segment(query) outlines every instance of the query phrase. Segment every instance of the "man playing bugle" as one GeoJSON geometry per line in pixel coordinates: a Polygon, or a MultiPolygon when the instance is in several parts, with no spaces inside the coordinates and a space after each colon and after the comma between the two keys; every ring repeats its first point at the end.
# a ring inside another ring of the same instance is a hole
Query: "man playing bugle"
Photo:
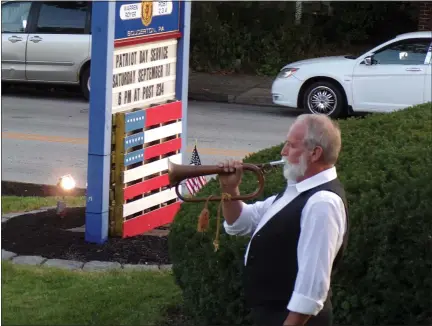
{"type": "MultiPolygon", "coordinates": [[[[341,147],[341,135],[337,124],[324,115],[305,114],[298,117],[290,128],[281,154],[285,164],[283,173],[287,181],[287,185],[283,192],[252,204],[246,204],[241,201],[223,201],[224,229],[231,235],[252,235],[251,239],[245,253],[244,286],[247,303],[251,307],[256,325],[323,326],[332,326],[331,281],[332,271],[340,260],[347,243],[348,233],[348,215],[344,189],[338,178],[335,166],[341,147]]],[[[243,174],[241,161],[229,160],[218,164],[229,174],[220,175],[220,184],[222,191],[233,195],[240,195],[239,188],[243,174]]]]}

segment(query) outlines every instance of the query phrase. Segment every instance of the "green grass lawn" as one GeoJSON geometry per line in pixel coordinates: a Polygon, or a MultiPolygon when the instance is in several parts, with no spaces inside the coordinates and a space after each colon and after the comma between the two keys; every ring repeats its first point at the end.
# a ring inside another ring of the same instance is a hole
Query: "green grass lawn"
{"type": "Polygon", "coordinates": [[[43,267],[16,265],[2,261],[2,325],[159,325],[165,318],[166,309],[181,302],[180,290],[176,287],[169,272],[155,271],[134,271],[98,272],[68,271],[43,267]]]}
{"type": "MultiPolygon", "coordinates": [[[[34,210],[43,207],[48,207],[56,206],[58,200],[60,199],[64,200],[60,197],[28,197],[6,196],[2,196],[1,199],[2,214],[13,212],[28,211],[34,210]]],[[[85,202],[85,197],[65,197],[65,201],[68,206],[84,206],[85,202]]]]}
{"type": "MultiPolygon", "coordinates": [[[[52,268],[20,265],[16,265],[6,261],[2,261],[2,290],[1,301],[2,307],[1,322],[5,325],[178,325],[176,316],[167,316],[167,310],[181,309],[181,291],[175,284],[171,271],[120,271],[98,272],[70,271],[52,268]]],[[[2,196],[2,213],[37,209],[43,206],[55,206],[56,198],[14,197],[2,196]]],[[[68,198],[68,205],[84,205],[84,198],[68,198]]]]}

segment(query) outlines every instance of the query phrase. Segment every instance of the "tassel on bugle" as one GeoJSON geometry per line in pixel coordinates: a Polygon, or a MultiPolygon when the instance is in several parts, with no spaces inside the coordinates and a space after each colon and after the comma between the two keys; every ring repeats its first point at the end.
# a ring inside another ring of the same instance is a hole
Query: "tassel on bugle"
{"type": "Polygon", "coordinates": [[[208,203],[212,196],[209,196],[205,204],[205,206],[201,212],[198,219],[197,231],[201,233],[207,231],[207,230],[209,226],[209,214],[208,203]]]}
{"type": "MultiPolygon", "coordinates": [[[[227,193],[223,193],[218,208],[217,218],[216,233],[215,238],[213,242],[214,247],[214,251],[217,252],[219,249],[220,224],[221,223],[222,207],[224,200],[231,200],[231,195],[227,193]]],[[[200,232],[204,232],[208,230],[209,224],[209,214],[208,203],[212,196],[209,196],[207,200],[206,201],[205,206],[201,212],[198,218],[198,222],[197,231],[200,232]]]]}

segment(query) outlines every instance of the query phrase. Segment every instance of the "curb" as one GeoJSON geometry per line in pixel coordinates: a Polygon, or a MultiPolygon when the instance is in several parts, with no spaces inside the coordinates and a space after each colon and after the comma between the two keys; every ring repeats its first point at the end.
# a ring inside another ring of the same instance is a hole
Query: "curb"
{"type": "Polygon", "coordinates": [[[240,98],[245,93],[238,95],[223,94],[217,93],[208,93],[201,91],[189,91],[188,96],[189,100],[210,102],[225,103],[256,106],[260,106],[281,107],[273,103],[271,98],[267,98],[263,99],[262,97],[257,97],[251,96],[246,99],[240,98]]]}
{"type": "MultiPolygon", "coordinates": [[[[13,252],[2,249],[1,254],[1,261],[10,261],[14,264],[40,266],[53,267],[55,268],[76,271],[97,271],[120,270],[129,270],[165,271],[172,270],[172,264],[167,265],[145,264],[122,264],[118,262],[98,261],[90,261],[86,262],[62,259],[49,259],[45,257],[33,255],[19,255],[13,252]]],[[[37,210],[14,213],[10,213],[2,215],[2,224],[15,217],[26,214],[33,214],[45,212],[56,207],[43,207],[37,210]]]]}
{"type": "Polygon", "coordinates": [[[203,101],[217,102],[226,103],[234,103],[235,96],[226,94],[214,93],[208,93],[200,91],[189,91],[188,94],[188,100],[203,101]]]}

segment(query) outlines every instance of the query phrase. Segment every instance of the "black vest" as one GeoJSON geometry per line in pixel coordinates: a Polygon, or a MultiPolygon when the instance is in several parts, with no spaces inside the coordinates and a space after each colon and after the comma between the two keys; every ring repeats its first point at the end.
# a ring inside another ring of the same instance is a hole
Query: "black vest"
{"type": "MultiPolygon", "coordinates": [[[[269,220],[255,235],[251,241],[244,273],[244,283],[245,297],[249,305],[271,304],[273,302],[283,302],[287,305],[294,289],[298,269],[297,258],[297,246],[300,234],[301,213],[308,199],[315,193],[323,190],[330,191],[340,196],[344,203],[347,217],[347,228],[344,236],[343,243],[337,255],[333,264],[333,269],[339,263],[347,244],[348,234],[348,220],[347,203],[343,187],[337,178],[331,181],[301,193],[269,220]]],[[[277,200],[283,194],[278,194],[277,200]]]]}

